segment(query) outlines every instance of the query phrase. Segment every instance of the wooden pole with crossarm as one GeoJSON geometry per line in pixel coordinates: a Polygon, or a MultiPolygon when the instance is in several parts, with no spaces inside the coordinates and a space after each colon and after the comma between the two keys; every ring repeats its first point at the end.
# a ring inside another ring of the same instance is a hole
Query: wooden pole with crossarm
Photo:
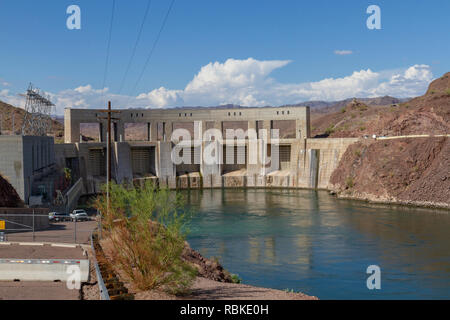
{"type": "Polygon", "coordinates": [[[120,113],[120,111],[112,110],[111,107],[111,101],[108,101],[108,109],[106,110],[101,110],[98,112],[107,113],[107,117],[105,118],[98,118],[100,119],[107,120],[107,210],[109,210],[110,199],[109,195],[110,191],[111,173],[112,172],[111,167],[111,124],[112,120],[119,120],[118,118],[114,118],[112,117],[112,113],[120,113]]]}

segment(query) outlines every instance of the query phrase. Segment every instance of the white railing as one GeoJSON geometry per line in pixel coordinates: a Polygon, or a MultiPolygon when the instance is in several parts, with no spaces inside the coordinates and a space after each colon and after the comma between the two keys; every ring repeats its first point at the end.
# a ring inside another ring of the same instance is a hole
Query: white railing
{"type": "Polygon", "coordinates": [[[65,196],[66,198],[66,210],[67,212],[71,212],[76,206],[81,195],[83,190],[83,182],[81,178],[67,191],[67,192],[65,196]]]}

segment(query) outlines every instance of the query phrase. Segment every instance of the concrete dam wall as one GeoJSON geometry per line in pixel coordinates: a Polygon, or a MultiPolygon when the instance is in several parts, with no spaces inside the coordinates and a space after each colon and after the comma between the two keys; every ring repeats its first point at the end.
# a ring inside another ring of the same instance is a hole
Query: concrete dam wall
{"type": "MultiPolygon", "coordinates": [[[[147,180],[151,180],[160,185],[175,189],[203,188],[273,187],[296,188],[328,189],[330,177],[348,146],[359,139],[350,138],[336,138],[334,139],[305,139],[305,141],[294,141],[287,145],[290,149],[289,161],[282,162],[278,168],[263,168],[248,164],[237,170],[227,172],[223,170],[223,165],[210,166],[206,164],[184,166],[173,165],[171,160],[172,144],[160,142],[149,144],[118,142],[113,143],[112,154],[112,176],[119,184],[124,181],[142,183],[147,180]]],[[[101,191],[101,187],[106,181],[106,147],[100,143],[79,143],[75,144],[67,144],[55,145],[55,150],[59,163],[77,163],[75,170],[79,170],[83,183],[83,194],[93,194],[101,191]]]]}
{"type": "MultiPolygon", "coordinates": [[[[117,183],[127,182],[144,183],[147,179],[170,188],[209,188],[270,187],[327,189],[331,175],[348,146],[359,139],[353,138],[327,138],[315,139],[309,137],[310,127],[309,107],[286,107],[277,108],[187,109],[153,110],[121,110],[119,119],[112,129],[112,177],[117,183]],[[143,125],[144,133],[140,141],[130,141],[123,139],[127,136],[126,123],[132,122],[131,126],[143,125]],[[195,136],[177,138],[178,129],[184,126],[195,136]],[[179,148],[176,153],[183,157],[183,162],[174,162],[174,148],[179,148]],[[235,132],[244,132],[243,136],[228,136],[229,128],[235,132]],[[208,161],[208,156],[213,155],[215,162],[208,161]],[[181,141],[183,146],[179,147],[181,141]]],[[[105,125],[100,123],[97,142],[84,142],[80,130],[82,122],[98,122],[100,110],[88,110],[66,109],[65,118],[65,144],[55,145],[56,160],[60,166],[67,166],[83,180],[84,195],[98,193],[106,180],[106,142],[105,125]]]]}

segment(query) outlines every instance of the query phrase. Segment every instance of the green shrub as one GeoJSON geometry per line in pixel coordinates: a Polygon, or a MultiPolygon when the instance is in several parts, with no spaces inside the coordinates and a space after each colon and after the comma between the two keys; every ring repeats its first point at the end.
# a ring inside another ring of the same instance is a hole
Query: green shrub
{"type": "Polygon", "coordinates": [[[450,96],[450,89],[448,89],[444,92],[449,96],[450,96]]]}
{"type": "Polygon", "coordinates": [[[328,135],[332,135],[330,134],[334,133],[335,129],[334,130],[334,125],[330,125],[326,130],[325,133],[328,135]]]}
{"type": "Polygon", "coordinates": [[[353,188],[354,184],[353,178],[351,177],[347,177],[345,183],[346,183],[346,187],[347,189],[349,188],[353,188]]]}
{"type": "Polygon", "coordinates": [[[361,111],[365,111],[369,108],[365,105],[363,104],[361,105],[357,108],[361,111]]]}
{"type": "Polygon", "coordinates": [[[237,284],[242,283],[242,279],[238,276],[240,275],[235,274],[231,274],[231,276],[232,282],[237,284]]]}
{"type": "Polygon", "coordinates": [[[346,108],[345,107],[341,109],[341,113],[345,113],[346,112],[346,108]]]}
{"type": "Polygon", "coordinates": [[[112,242],[114,265],[132,282],[141,290],[147,290],[160,288],[170,293],[177,294],[187,292],[195,279],[196,269],[182,259],[182,254],[185,247],[186,230],[185,225],[191,215],[184,210],[184,200],[180,195],[167,189],[160,189],[148,180],[141,188],[122,185],[112,184],[110,188],[110,203],[108,211],[106,195],[99,196],[95,202],[95,206],[102,214],[102,224],[105,236],[112,242]]]}

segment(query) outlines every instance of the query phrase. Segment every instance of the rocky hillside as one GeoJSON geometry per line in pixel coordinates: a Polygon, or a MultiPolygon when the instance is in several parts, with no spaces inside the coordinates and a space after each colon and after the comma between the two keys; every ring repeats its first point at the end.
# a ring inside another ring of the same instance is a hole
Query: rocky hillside
{"type": "MultiPolygon", "coordinates": [[[[12,129],[13,121],[13,113],[14,115],[14,129],[15,133],[20,133],[21,131],[23,121],[25,114],[25,110],[21,108],[18,108],[4,102],[0,101],[0,114],[2,115],[1,124],[2,134],[12,134],[13,128],[12,129]]],[[[64,136],[64,127],[62,123],[56,120],[52,120],[52,130],[51,135],[55,136],[55,141],[58,142],[62,141],[64,136]]]]}
{"type": "Polygon", "coordinates": [[[450,208],[450,137],[435,137],[433,138],[408,138],[388,140],[380,140],[373,142],[369,140],[363,140],[350,146],[345,153],[338,167],[332,174],[330,182],[334,185],[333,189],[337,192],[338,196],[386,202],[392,202],[450,208]]]}
{"type": "Polygon", "coordinates": [[[391,136],[421,134],[445,134],[450,132],[450,72],[432,82],[424,95],[400,104],[393,104],[386,106],[370,106],[358,100],[354,100],[337,112],[332,112],[325,115],[312,117],[312,136],[323,135],[333,137],[357,137],[374,134],[385,136],[391,136]]]}
{"type": "MultiPolygon", "coordinates": [[[[338,167],[333,173],[330,181],[338,196],[386,202],[392,202],[450,208],[450,137],[413,137],[387,140],[364,139],[350,146],[345,153],[338,167]]],[[[360,136],[364,134],[372,134],[388,136],[415,135],[426,134],[437,135],[450,133],[450,72],[430,84],[426,94],[396,106],[374,108],[354,100],[342,112],[325,115],[315,121],[320,133],[327,127],[329,136],[360,136]]]]}
{"type": "Polygon", "coordinates": [[[353,100],[357,100],[369,106],[386,106],[395,104],[399,104],[406,101],[411,99],[401,99],[389,96],[382,96],[384,97],[366,98],[351,98],[343,100],[337,101],[325,102],[327,101],[310,101],[301,103],[296,105],[303,106],[311,106],[311,113],[320,115],[323,114],[327,114],[340,111],[343,108],[350,104],[353,100]]]}
{"type": "Polygon", "coordinates": [[[370,123],[375,122],[379,119],[381,115],[399,107],[389,106],[370,106],[358,100],[354,99],[350,103],[343,107],[338,111],[325,114],[312,114],[311,119],[311,133],[312,137],[360,137],[371,132],[369,127],[370,123]]]}

